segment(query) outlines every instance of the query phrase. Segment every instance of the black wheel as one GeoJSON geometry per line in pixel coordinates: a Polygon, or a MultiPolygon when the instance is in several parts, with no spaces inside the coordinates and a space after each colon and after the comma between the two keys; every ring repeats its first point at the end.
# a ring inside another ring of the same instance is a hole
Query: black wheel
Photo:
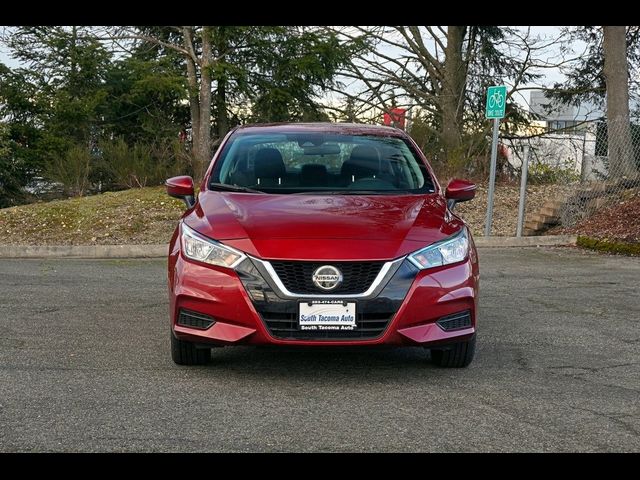
{"type": "Polygon", "coordinates": [[[171,332],[171,350],[172,360],[179,365],[203,365],[208,363],[211,357],[211,350],[208,348],[197,348],[193,343],[177,339],[171,332]]]}
{"type": "Polygon", "coordinates": [[[466,367],[473,361],[475,350],[476,338],[475,336],[469,340],[449,345],[445,348],[440,349],[436,348],[431,348],[431,358],[433,363],[438,366],[448,368],[459,368],[466,367]]]}

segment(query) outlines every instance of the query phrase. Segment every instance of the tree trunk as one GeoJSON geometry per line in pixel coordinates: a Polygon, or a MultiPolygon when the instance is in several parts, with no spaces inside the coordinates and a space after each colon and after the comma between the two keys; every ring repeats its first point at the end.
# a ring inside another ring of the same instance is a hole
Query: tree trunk
{"type": "Polygon", "coordinates": [[[445,50],[444,75],[441,96],[442,124],[442,139],[448,163],[453,161],[456,156],[460,154],[463,104],[463,92],[466,75],[465,63],[462,56],[463,44],[466,31],[466,26],[447,26],[447,42],[445,50]]]}
{"type": "Polygon", "coordinates": [[[626,47],[626,26],[603,26],[604,40],[604,73],[606,85],[606,99],[608,134],[609,162],[609,177],[633,176],[635,172],[632,143],[629,119],[629,103],[628,70],[626,47]]]}
{"type": "MultiPolygon", "coordinates": [[[[217,136],[219,140],[229,131],[229,122],[227,110],[226,87],[227,89],[226,72],[222,71],[217,76],[216,80],[217,86],[215,96],[216,114],[217,136]]],[[[224,62],[225,58],[225,54],[228,47],[227,42],[225,27],[218,27],[218,33],[216,45],[217,54],[220,61],[224,62]]]]}
{"type": "MultiPolygon", "coordinates": [[[[199,92],[196,63],[192,57],[186,56],[185,58],[187,71],[188,91],[188,95],[190,108],[192,139],[192,150],[196,164],[194,167],[194,173],[202,170],[202,166],[199,161],[199,153],[202,149],[200,138],[200,115],[199,92]]],[[[189,51],[194,50],[193,45],[193,32],[191,27],[183,27],[183,34],[184,46],[189,51]]]]}
{"type": "Polygon", "coordinates": [[[197,178],[202,178],[210,160],[211,152],[211,93],[212,79],[211,70],[213,61],[212,48],[212,36],[211,27],[203,27],[202,36],[202,45],[200,89],[199,99],[200,111],[200,149],[198,153],[198,163],[200,163],[198,170],[194,172],[197,178]]]}
{"type": "Polygon", "coordinates": [[[77,42],[78,38],[76,26],[72,26],[71,35],[71,42],[69,52],[70,70],[69,81],[69,85],[72,90],[71,94],[76,92],[72,91],[77,87],[77,63],[76,59],[77,55],[77,42]]]}
{"type": "Polygon", "coordinates": [[[216,104],[217,126],[217,135],[220,140],[229,130],[229,123],[226,105],[226,79],[222,78],[219,78],[216,93],[216,104]]]}

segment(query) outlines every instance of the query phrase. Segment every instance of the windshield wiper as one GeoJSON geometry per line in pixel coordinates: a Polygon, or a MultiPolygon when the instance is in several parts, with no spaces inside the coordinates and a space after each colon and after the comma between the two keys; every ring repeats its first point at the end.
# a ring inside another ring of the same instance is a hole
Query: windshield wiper
{"type": "Polygon", "coordinates": [[[227,184],[217,183],[210,183],[208,188],[212,190],[227,191],[239,192],[254,193],[265,193],[265,192],[247,187],[240,186],[227,184]]]}

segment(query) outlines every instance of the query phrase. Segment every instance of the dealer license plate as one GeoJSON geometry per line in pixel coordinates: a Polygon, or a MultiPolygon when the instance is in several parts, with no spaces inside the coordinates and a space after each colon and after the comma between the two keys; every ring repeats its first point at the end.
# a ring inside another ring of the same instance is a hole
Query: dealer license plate
{"type": "Polygon", "coordinates": [[[304,302],[299,304],[299,316],[298,314],[299,328],[302,330],[354,330],[356,327],[356,302],[328,301],[314,301],[312,302],[304,302]]]}

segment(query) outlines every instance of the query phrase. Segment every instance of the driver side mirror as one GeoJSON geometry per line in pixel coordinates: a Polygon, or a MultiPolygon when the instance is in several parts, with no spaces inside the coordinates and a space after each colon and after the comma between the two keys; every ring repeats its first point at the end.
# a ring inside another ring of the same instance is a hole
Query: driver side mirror
{"type": "Polygon", "coordinates": [[[449,209],[452,210],[457,203],[472,200],[475,196],[477,185],[466,180],[457,179],[453,179],[448,184],[445,191],[445,196],[449,209]]]}
{"type": "Polygon", "coordinates": [[[178,176],[167,179],[165,183],[168,195],[183,200],[188,208],[192,208],[195,204],[195,199],[193,179],[189,176],[178,176]]]}

